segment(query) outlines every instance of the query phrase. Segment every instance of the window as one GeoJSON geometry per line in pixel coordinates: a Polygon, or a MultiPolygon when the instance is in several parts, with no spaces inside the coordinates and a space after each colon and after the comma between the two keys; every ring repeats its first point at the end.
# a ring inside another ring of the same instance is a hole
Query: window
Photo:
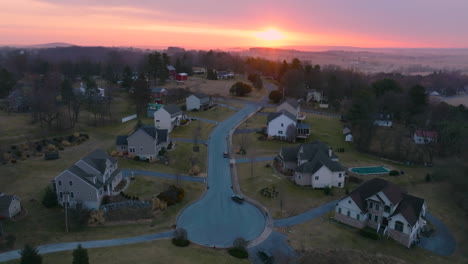
{"type": "Polygon", "coordinates": [[[341,183],[338,183],[338,187],[341,187],[341,183]]]}
{"type": "Polygon", "coordinates": [[[372,209],[373,207],[373,203],[371,202],[369,202],[369,208],[372,209]]]}
{"type": "Polygon", "coordinates": [[[404,226],[402,222],[398,221],[396,221],[395,224],[395,230],[400,232],[404,232],[403,231],[404,226]]]}
{"type": "Polygon", "coordinates": [[[347,216],[350,217],[350,214],[351,216],[349,209],[347,212],[347,216]]]}
{"type": "Polygon", "coordinates": [[[74,192],[69,193],[71,194],[71,198],[74,198],[74,192]]]}
{"type": "Polygon", "coordinates": [[[340,208],[338,208],[338,213],[342,214],[340,213],[342,213],[342,209],[340,208]]]}
{"type": "Polygon", "coordinates": [[[140,147],[140,150],[143,150],[143,147],[140,147]]]}
{"type": "Polygon", "coordinates": [[[360,220],[360,215],[358,214],[356,214],[356,219],[359,220],[360,220]]]}
{"type": "Polygon", "coordinates": [[[73,182],[71,181],[69,181],[69,185],[72,186],[73,184],[73,182]]]}
{"type": "Polygon", "coordinates": [[[130,147],[129,150],[130,153],[134,153],[135,152],[135,148],[134,147],[130,147]]]}
{"type": "Polygon", "coordinates": [[[319,180],[319,176],[315,176],[315,180],[319,180]]]}
{"type": "Polygon", "coordinates": [[[160,122],[160,120],[156,120],[156,122],[160,122]]]}
{"type": "Polygon", "coordinates": [[[372,214],[369,214],[368,216],[368,220],[371,220],[372,216],[372,214]]]}
{"type": "Polygon", "coordinates": [[[63,192],[60,192],[60,198],[63,198],[63,192]]]}
{"type": "Polygon", "coordinates": [[[281,123],[281,127],[284,127],[284,125],[285,124],[281,123]]]}
{"type": "Polygon", "coordinates": [[[390,206],[384,206],[384,210],[386,213],[390,213],[390,206]]]}
{"type": "Polygon", "coordinates": [[[90,193],[89,191],[89,195],[92,195],[91,191],[90,193]]]}
{"type": "Polygon", "coordinates": [[[348,203],[351,204],[351,200],[348,200],[348,203]]]}
{"type": "Polygon", "coordinates": [[[380,207],[379,208],[379,204],[376,204],[375,206],[375,210],[378,211],[380,207]]]}
{"type": "Polygon", "coordinates": [[[339,173],[339,178],[343,177],[342,176],[342,173],[339,173]]]}
{"type": "Polygon", "coordinates": [[[278,134],[282,135],[280,134],[283,134],[283,132],[284,131],[280,130],[279,129],[278,134]]]}
{"type": "Polygon", "coordinates": [[[375,215],[374,217],[374,221],[377,222],[378,222],[378,215],[375,215]]]}
{"type": "Polygon", "coordinates": [[[298,174],[297,177],[299,179],[303,178],[302,177],[301,174],[298,174]]]}
{"type": "Polygon", "coordinates": [[[62,182],[60,181],[58,181],[58,185],[61,186],[62,184],[62,182]]]}

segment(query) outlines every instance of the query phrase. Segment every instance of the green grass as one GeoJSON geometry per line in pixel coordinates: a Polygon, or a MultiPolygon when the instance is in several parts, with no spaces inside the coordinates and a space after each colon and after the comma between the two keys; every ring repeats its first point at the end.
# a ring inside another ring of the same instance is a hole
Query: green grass
{"type": "Polygon", "coordinates": [[[235,111],[227,108],[225,107],[216,107],[216,108],[203,111],[188,111],[187,110],[186,115],[190,117],[204,118],[210,120],[218,121],[222,121],[226,119],[235,113],[235,111]]]}
{"type": "Polygon", "coordinates": [[[195,120],[190,122],[190,124],[183,126],[176,127],[172,132],[171,131],[170,137],[175,138],[184,138],[191,139],[193,138],[194,130],[200,127],[200,138],[198,139],[204,140],[208,140],[209,135],[213,129],[216,125],[211,123],[195,120]]]}
{"type": "Polygon", "coordinates": [[[187,195],[186,199],[190,201],[194,200],[199,198],[203,192],[204,188],[204,185],[200,183],[196,183],[166,179],[156,177],[136,175],[135,179],[131,181],[130,185],[125,192],[127,194],[131,196],[138,196],[142,200],[150,200],[153,196],[165,191],[172,185],[178,185],[185,190],[187,195]]]}
{"type": "MultiPolygon", "coordinates": [[[[249,263],[249,260],[239,260],[229,255],[226,250],[218,249],[213,249],[191,244],[187,247],[182,248],[174,246],[168,239],[163,240],[111,247],[88,249],[89,263],[118,264],[136,263],[141,264],[166,263],[175,263],[180,264],[199,263],[203,264],[218,263],[249,263]]],[[[72,263],[72,251],[62,252],[52,253],[43,255],[43,264],[62,263],[72,263]]],[[[20,263],[19,259],[4,264],[15,264],[20,263]]]]}

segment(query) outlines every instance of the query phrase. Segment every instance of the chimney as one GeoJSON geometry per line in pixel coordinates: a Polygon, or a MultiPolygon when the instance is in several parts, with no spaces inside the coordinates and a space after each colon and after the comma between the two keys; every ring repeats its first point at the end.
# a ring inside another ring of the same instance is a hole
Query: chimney
{"type": "Polygon", "coordinates": [[[331,147],[329,147],[329,152],[328,150],[329,154],[330,159],[332,156],[333,151],[331,147]]]}

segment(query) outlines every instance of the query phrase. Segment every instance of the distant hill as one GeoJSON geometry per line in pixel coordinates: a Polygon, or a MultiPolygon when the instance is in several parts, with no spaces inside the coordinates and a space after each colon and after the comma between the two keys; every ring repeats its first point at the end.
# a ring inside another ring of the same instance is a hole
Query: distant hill
{"type": "Polygon", "coordinates": [[[8,45],[0,45],[1,46],[11,47],[18,48],[37,49],[43,49],[61,47],[68,47],[75,46],[77,45],[67,43],[59,42],[55,42],[51,43],[40,44],[26,45],[14,45],[16,44],[8,45]]]}

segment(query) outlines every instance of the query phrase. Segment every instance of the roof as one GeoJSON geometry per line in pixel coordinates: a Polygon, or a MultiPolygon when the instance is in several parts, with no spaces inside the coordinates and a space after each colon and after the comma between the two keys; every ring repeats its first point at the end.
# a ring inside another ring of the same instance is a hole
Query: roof
{"type": "Polygon", "coordinates": [[[157,87],[153,87],[152,89],[151,87],[151,92],[154,93],[158,93],[166,91],[166,90],[165,88],[157,87]]]}
{"type": "Polygon", "coordinates": [[[0,215],[9,215],[9,208],[13,199],[16,196],[14,195],[8,195],[4,194],[0,196],[0,215]]]}
{"type": "Polygon", "coordinates": [[[128,136],[126,135],[119,135],[118,137],[117,135],[116,144],[117,146],[122,145],[127,145],[127,140],[128,136]]]}
{"type": "Polygon", "coordinates": [[[273,120],[282,115],[284,115],[290,119],[295,122],[296,121],[296,117],[294,115],[287,111],[281,110],[283,111],[272,113],[270,113],[267,118],[267,123],[268,123],[273,120]]]}
{"type": "Polygon", "coordinates": [[[432,138],[436,138],[438,137],[438,133],[435,131],[420,130],[416,130],[415,133],[415,135],[419,137],[432,138]]]}
{"type": "Polygon", "coordinates": [[[341,164],[337,162],[332,160],[329,156],[329,155],[321,152],[317,152],[315,156],[310,160],[300,165],[296,170],[297,172],[310,173],[314,173],[324,166],[334,172],[341,171],[345,171],[345,170],[341,165],[341,164]]]}
{"type": "Polygon", "coordinates": [[[387,113],[381,112],[376,115],[376,120],[384,120],[389,121],[393,120],[393,114],[391,113],[387,113]]]}
{"type": "Polygon", "coordinates": [[[407,220],[410,225],[414,226],[414,225],[417,221],[418,220],[422,210],[425,200],[408,194],[404,194],[403,199],[395,210],[390,217],[400,214],[407,220]]]}
{"type": "Polygon", "coordinates": [[[296,126],[297,129],[310,129],[310,124],[304,123],[297,123],[296,126]]]}
{"type": "Polygon", "coordinates": [[[88,173],[77,166],[76,165],[72,165],[69,169],[68,167],[68,171],[80,178],[89,184],[97,189],[100,189],[103,185],[100,181],[96,181],[96,183],[92,182],[94,181],[89,180],[93,178],[97,175],[93,175],[88,173]]]}
{"type": "Polygon", "coordinates": [[[157,133],[157,143],[159,144],[161,142],[166,142],[168,134],[168,130],[166,129],[156,129],[157,133]]]}
{"type": "Polygon", "coordinates": [[[110,160],[113,164],[117,163],[117,160],[116,160],[101,149],[97,149],[92,152],[83,158],[81,159],[85,162],[97,170],[102,173],[104,173],[106,168],[106,160],[110,160]]]}
{"type": "Polygon", "coordinates": [[[297,100],[293,99],[287,99],[287,100],[282,103],[282,104],[287,103],[293,107],[295,108],[299,107],[299,104],[297,100]]]}
{"type": "Polygon", "coordinates": [[[173,104],[170,104],[166,105],[162,108],[165,109],[170,115],[171,113],[171,115],[182,111],[177,105],[173,104]]]}
{"type": "MultiPolygon", "coordinates": [[[[302,160],[312,160],[316,154],[320,152],[328,156],[329,156],[329,151],[330,147],[327,145],[317,140],[314,140],[313,142],[301,145],[299,150],[303,149],[302,150],[302,153],[298,153],[298,157],[302,160]]],[[[330,158],[337,158],[337,157],[333,151],[332,153],[332,157],[330,158]]]]}
{"type": "Polygon", "coordinates": [[[292,161],[296,162],[297,160],[297,155],[299,147],[297,146],[295,147],[284,147],[281,149],[281,153],[280,153],[283,158],[283,160],[289,162],[287,161],[292,161]]]}
{"type": "Polygon", "coordinates": [[[197,99],[202,100],[206,98],[209,98],[210,96],[206,94],[200,93],[196,93],[198,94],[193,94],[193,97],[194,95],[197,99]]]}
{"type": "Polygon", "coordinates": [[[183,76],[188,76],[188,74],[186,73],[179,73],[176,75],[183,76]]]}
{"type": "Polygon", "coordinates": [[[176,70],[172,65],[168,65],[167,67],[166,65],[167,70],[171,71],[175,71],[176,70]]]}
{"type": "Polygon", "coordinates": [[[351,192],[349,195],[361,210],[363,212],[367,211],[366,199],[370,198],[371,196],[375,195],[380,192],[383,192],[393,205],[397,204],[402,200],[404,195],[407,192],[403,190],[400,187],[385,180],[378,178],[373,178],[363,183],[351,192]]]}

